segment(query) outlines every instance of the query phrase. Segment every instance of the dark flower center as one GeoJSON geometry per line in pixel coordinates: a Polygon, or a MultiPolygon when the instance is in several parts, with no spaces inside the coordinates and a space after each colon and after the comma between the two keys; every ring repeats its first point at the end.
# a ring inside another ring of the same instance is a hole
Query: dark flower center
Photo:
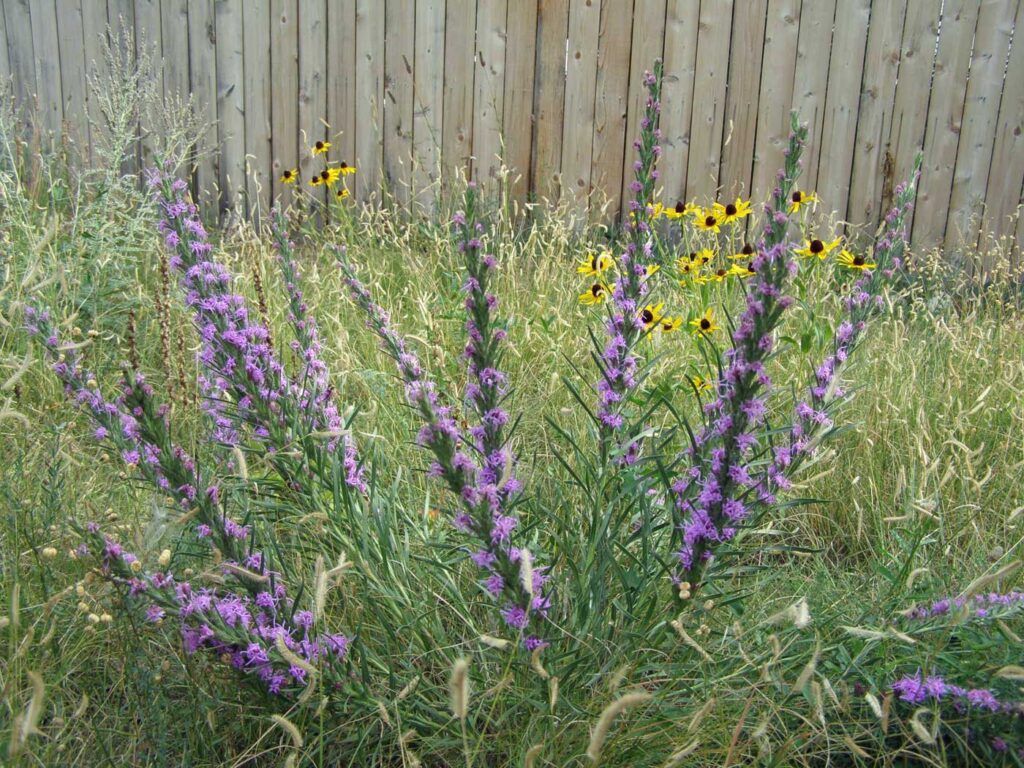
{"type": "Polygon", "coordinates": [[[286,170],[283,174],[283,178],[287,179],[291,178],[292,174],[290,170],[286,170]]]}
{"type": "Polygon", "coordinates": [[[654,320],[653,314],[650,310],[646,309],[641,312],[641,319],[644,324],[649,324],[654,320]]]}
{"type": "Polygon", "coordinates": [[[818,239],[814,239],[810,244],[810,251],[815,254],[821,253],[824,249],[824,245],[822,241],[818,239]]]}
{"type": "Polygon", "coordinates": [[[323,180],[329,180],[330,176],[330,172],[326,169],[322,171],[320,175],[323,180]]]}
{"type": "Polygon", "coordinates": [[[691,262],[696,260],[697,256],[696,252],[691,252],[688,257],[691,262]]]}
{"type": "Polygon", "coordinates": [[[851,262],[856,266],[863,266],[865,263],[865,259],[861,256],[855,256],[851,262]]]}
{"type": "Polygon", "coordinates": [[[317,141],[315,145],[316,149],[321,151],[324,147],[324,142],[322,141],[317,141]]]}
{"type": "Polygon", "coordinates": [[[596,298],[601,296],[604,292],[603,288],[600,283],[596,283],[592,286],[591,291],[592,295],[596,298]]]}
{"type": "Polygon", "coordinates": [[[705,220],[705,226],[710,228],[716,225],[717,221],[715,217],[708,215],[705,220]]]}
{"type": "Polygon", "coordinates": [[[728,271],[722,268],[721,268],[716,271],[716,275],[720,277],[722,277],[726,276],[727,272],[728,271]]]}
{"type": "Polygon", "coordinates": [[[748,256],[753,255],[755,249],[749,244],[745,244],[742,249],[741,253],[748,256]]]}
{"type": "Polygon", "coordinates": [[[344,169],[348,167],[346,162],[342,161],[339,167],[342,169],[344,169]]]}
{"type": "Polygon", "coordinates": [[[726,206],[725,211],[727,216],[735,216],[737,213],[737,207],[731,203],[726,206]]]}
{"type": "Polygon", "coordinates": [[[711,326],[711,322],[706,318],[702,318],[700,322],[700,329],[705,331],[709,330],[711,326]]]}
{"type": "Polygon", "coordinates": [[[802,200],[802,193],[799,191],[794,191],[791,196],[792,202],[796,203],[800,203],[802,200]]]}
{"type": "Polygon", "coordinates": [[[685,208],[684,204],[680,201],[676,203],[674,209],[675,213],[680,214],[684,212],[685,208]]]}

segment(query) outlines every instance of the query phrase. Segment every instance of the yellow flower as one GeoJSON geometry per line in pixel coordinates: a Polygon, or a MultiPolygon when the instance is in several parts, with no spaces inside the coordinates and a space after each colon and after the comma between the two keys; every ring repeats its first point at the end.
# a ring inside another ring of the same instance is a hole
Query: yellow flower
{"type": "Polygon", "coordinates": [[[830,242],[826,242],[819,239],[806,240],[803,248],[794,250],[796,254],[806,257],[817,257],[822,260],[826,258],[830,252],[839,246],[841,242],[841,238],[837,238],[830,242]]]}
{"type": "Polygon", "coordinates": [[[654,220],[660,217],[665,214],[665,209],[662,203],[658,202],[653,204],[650,211],[650,218],[654,220]]]}
{"type": "Polygon", "coordinates": [[[318,140],[311,149],[314,156],[320,154],[325,154],[330,148],[332,144],[328,141],[318,140]]]}
{"type": "Polygon", "coordinates": [[[806,193],[799,191],[793,191],[790,197],[790,204],[789,209],[790,213],[798,213],[802,205],[812,204],[819,201],[814,192],[806,193]]]}
{"type": "Polygon", "coordinates": [[[729,270],[727,274],[731,275],[735,275],[741,278],[747,278],[756,275],[756,271],[748,264],[734,264],[729,270]]]}
{"type": "Polygon", "coordinates": [[[350,196],[349,190],[345,187],[340,187],[336,192],[336,198],[339,200],[344,200],[350,196]]]}
{"type": "Polygon", "coordinates": [[[699,213],[701,209],[693,203],[685,203],[678,201],[673,208],[664,208],[664,216],[669,219],[676,220],[695,213],[699,213]]]}
{"type": "Polygon", "coordinates": [[[641,311],[639,317],[648,332],[655,326],[660,323],[663,317],[663,311],[664,303],[655,304],[647,304],[645,308],[641,311]]]}
{"type": "Polygon", "coordinates": [[[877,264],[872,262],[867,261],[866,257],[853,254],[845,249],[843,249],[837,258],[838,263],[849,269],[858,270],[868,270],[876,268],[877,264]]]}
{"type": "Polygon", "coordinates": [[[661,265],[647,265],[645,269],[645,278],[649,278],[659,271],[661,265]]]}
{"type": "Polygon", "coordinates": [[[287,169],[280,175],[280,181],[285,184],[293,184],[298,178],[298,169],[287,169]]]}
{"type": "Polygon", "coordinates": [[[720,233],[720,227],[721,221],[715,214],[714,209],[706,209],[699,211],[699,215],[695,214],[695,225],[699,230],[712,232],[716,234],[720,233]]]}
{"type": "Polygon", "coordinates": [[[356,173],[357,170],[355,166],[349,166],[346,162],[342,161],[337,168],[341,176],[342,175],[350,175],[356,173]]]}
{"type": "Polygon", "coordinates": [[[691,333],[695,336],[705,336],[721,329],[716,323],[713,313],[713,309],[709,307],[702,316],[690,321],[690,325],[693,327],[691,333]]]}
{"type": "Polygon", "coordinates": [[[318,186],[323,185],[324,181],[319,173],[311,178],[309,182],[310,186],[318,186]]]}
{"type": "Polygon", "coordinates": [[[579,301],[585,305],[594,305],[599,304],[606,300],[610,292],[614,290],[614,286],[609,286],[599,282],[595,282],[588,290],[579,295],[579,301]]]}
{"type": "Polygon", "coordinates": [[[746,260],[751,258],[756,254],[756,250],[751,244],[745,244],[739,252],[728,256],[729,260],[746,260]]]}
{"type": "Polygon", "coordinates": [[[699,278],[695,278],[699,283],[716,282],[720,282],[726,279],[731,274],[730,270],[723,268],[719,268],[705,276],[699,278]]]}
{"type": "Polygon", "coordinates": [[[341,168],[335,167],[329,167],[320,172],[319,177],[321,179],[322,183],[329,187],[335,183],[342,174],[341,168]]]}
{"type": "Polygon", "coordinates": [[[698,392],[709,391],[712,389],[712,383],[708,380],[698,375],[690,377],[689,380],[694,389],[698,392]]]}
{"type": "Polygon", "coordinates": [[[752,206],[751,201],[744,201],[737,197],[735,202],[723,205],[717,202],[713,205],[712,210],[714,214],[721,224],[728,224],[750,215],[752,211],[752,206]]]}
{"type": "Polygon", "coordinates": [[[589,254],[586,260],[580,263],[577,268],[577,272],[584,275],[599,277],[614,266],[614,262],[608,252],[604,252],[599,254],[589,254]]]}
{"type": "Polygon", "coordinates": [[[663,333],[670,333],[680,328],[683,323],[683,319],[682,316],[670,317],[672,316],[666,316],[661,319],[660,327],[663,333]]]}

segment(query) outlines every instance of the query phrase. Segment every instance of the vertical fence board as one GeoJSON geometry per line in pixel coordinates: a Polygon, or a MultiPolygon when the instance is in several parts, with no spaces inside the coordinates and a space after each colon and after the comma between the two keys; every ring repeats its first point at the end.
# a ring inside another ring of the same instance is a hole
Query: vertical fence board
{"type": "Polygon", "coordinates": [[[239,215],[245,215],[245,107],[243,13],[243,0],[218,0],[215,10],[217,45],[217,113],[219,117],[222,148],[218,182],[221,192],[221,214],[231,211],[237,211],[239,215]]]}
{"type": "Polygon", "coordinates": [[[982,233],[1012,233],[1012,217],[1021,204],[1024,181],[1024,26],[1024,2],[1018,2],[1014,40],[1011,50],[996,125],[995,139],[987,184],[982,233]]]}
{"type": "Polygon", "coordinates": [[[887,178],[883,178],[880,213],[884,213],[891,205],[894,179],[904,180],[911,170],[916,153],[922,147],[938,28],[940,0],[915,0],[908,3],[901,46],[901,56],[890,131],[890,143],[892,147],[892,161],[887,178]]]}
{"type": "Polygon", "coordinates": [[[473,149],[475,178],[493,192],[498,192],[497,181],[502,161],[502,125],[503,119],[506,42],[507,0],[479,0],[477,9],[476,54],[476,72],[474,76],[473,149]]]}
{"type": "Polygon", "coordinates": [[[30,18],[34,65],[40,127],[52,138],[54,145],[59,144],[63,121],[63,96],[61,92],[61,85],[56,10],[53,0],[32,3],[30,18]]]}
{"type": "Polygon", "coordinates": [[[830,56],[833,44],[833,26],[836,22],[836,0],[816,0],[802,5],[796,56],[795,79],[793,89],[793,109],[798,111],[801,121],[808,125],[808,145],[804,151],[801,184],[808,190],[816,189],[824,122],[826,96],[829,86],[830,56]]]}
{"type": "Polygon", "coordinates": [[[273,189],[271,99],[270,91],[271,69],[270,0],[254,0],[248,3],[243,19],[244,52],[245,68],[243,83],[245,107],[246,195],[250,217],[267,211],[273,189]]]}
{"type": "Polygon", "coordinates": [[[160,0],[161,24],[161,43],[163,54],[163,83],[165,92],[187,97],[190,91],[189,64],[189,41],[188,8],[186,0],[160,0]]]}
{"type": "MultiPolygon", "coordinates": [[[[329,135],[325,125],[327,106],[326,80],[327,10],[324,0],[300,0],[298,8],[298,87],[297,98],[298,120],[298,166],[301,178],[307,180],[323,170],[326,158],[334,161],[336,153],[333,149],[328,155],[313,155],[311,148],[317,140],[329,140],[329,135]]],[[[334,190],[327,191],[323,186],[311,187],[307,184],[306,190],[316,200],[323,204],[334,190]]]]}
{"type": "Polygon", "coordinates": [[[634,0],[604,0],[601,4],[601,17],[599,30],[591,177],[592,201],[591,215],[607,222],[611,215],[620,210],[626,126],[632,15],[634,0]]]}
{"type": "MultiPolygon", "coordinates": [[[[534,101],[535,129],[531,176],[535,196],[541,199],[557,200],[561,193],[561,147],[564,107],[565,63],[569,0],[539,0],[538,15],[537,56],[534,101]]],[[[446,127],[445,135],[452,131],[446,127]]]]}
{"type": "Polygon", "coordinates": [[[1017,2],[1013,0],[983,0],[979,15],[964,108],[963,123],[957,155],[945,235],[948,245],[973,247],[976,242],[991,159],[1004,72],[1017,2]]]}
{"type": "Polygon", "coordinates": [[[4,48],[0,53],[0,88],[5,93],[8,86],[11,73],[9,55],[9,45],[7,39],[6,17],[2,6],[0,6],[0,44],[4,48]]]}
{"type": "MultiPolygon", "coordinates": [[[[299,127],[298,122],[298,8],[296,0],[272,0],[270,20],[271,76],[272,98],[271,102],[272,184],[272,200],[282,197],[287,202],[290,198],[279,176],[286,170],[295,170],[298,166],[299,127]]],[[[306,184],[309,179],[303,178],[302,183],[306,184]]]]}
{"type": "Polygon", "coordinates": [[[30,103],[34,101],[36,90],[36,81],[31,23],[31,17],[28,0],[4,0],[2,9],[5,16],[7,45],[10,71],[13,77],[14,93],[19,102],[30,103]]]}
{"type": "MultiPolygon", "coordinates": [[[[59,85],[61,89],[64,115],[69,135],[85,157],[89,151],[89,129],[85,99],[87,91],[84,63],[85,59],[83,21],[81,0],[66,0],[56,19],[58,42],[60,50],[60,72],[59,85]]],[[[2,77],[2,66],[6,58],[6,50],[0,60],[0,77],[2,77]]],[[[0,25],[4,15],[0,12],[0,25]]]]}
{"type": "Polygon", "coordinates": [[[696,107],[691,116],[691,137],[687,171],[687,196],[700,199],[717,197],[719,174],[724,129],[726,92],[732,30],[733,0],[720,0],[713,3],[701,2],[696,67],[692,100],[696,107]]]}
{"type": "Polygon", "coordinates": [[[331,0],[327,5],[327,80],[326,85],[327,97],[326,118],[330,131],[328,135],[334,146],[333,156],[337,160],[350,165],[355,163],[356,149],[356,28],[356,0],[331,0]]]}
{"type": "Polygon", "coordinates": [[[476,2],[468,3],[464,0],[452,0],[446,7],[444,85],[443,107],[445,118],[445,129],[442,138],[442,159],[446,178],[452,178],[459,173],[471,174],[471,156],[473,152],[473,111],[475,63],[476,2]]]}
{"type": "Polygon", "coordinates": [[[188,41],[190,76],[190,87],[200,113],[203,117],[201,123],[204,127],[198,146],[195,175],[198,199],[204,216],[215,215],[219,209],[218,191],[216,187],[218,176],[218,152],[219,146],[216,79],[216,32],[213,0],[188,0],[188,41]]]}
{"type": "Polygon", "coordinates": [[[532,144],[532,118],[534,71],[536,58],[537,16],[538,6],[537,2],[518,2],[514,0],[509,3],[507,22],[507,39],[504,88],[503,129],[505,140],[505,161],[510,171],[510,192],[515,201],[526,201],[530,187],[530,164],[532,144]]]}
{"type": "Polygon", "coordinates": [[[856,143],[856,130],[868,26],[871,9],[871,0],[840,0],[837,9],[832,55],[830,60],[827,95],[825,103],[819,165],[816,184],[828,207],[838,212],[838,216],[845,217],[849,198],[849,183],[856,143]]]}
{"type": "Polygon", "coordinates": [[[566,120],[564,121],[562,143],[563,147],[561,176],[564,184],[563,193],[574,200],[574,210],[586,214],[590,191],[595,105],[598,41],[601,5],[588,0],[570,0],[566,72],[565,103],[566,120]]]}
{"type": "Polygon", "coordinates": [[[918,191],[912,239],[918,247],[930,248],[939,245],[943,238],[962,121],[971,50],[978,16],[978,4],[972,0],[945,1],[932,83],[932,94],[927,115],[924,148],[924,163],[918,191]]]}
{"type": "Polygon", "coordinates": [[[441,143],[444,130],[443,108],[444,94],[445,28],[446,3],[442,2],[416,2],[416,25],[414,81],[413,140],[414,153],[413,164],[413,188],[417,204],[429,212],[433,210],[438,190],[437,185],[440,178],[441,143]]]}
{"type": "Polygon", "coordinates": [[[652,68],[655,59],[663,58],[666,26],[666,0],[635,0],[630,61],[626,130],[627,150],[624,154],[621,198],[623,209],[627,209],[632,194],[629,186],[633,179],[632,166],[636,154],[631,149],[633,139],[639,135],[640,123],[645,108],[646,88],[643,83],[643,74],[652,68]]]}
{"type": "Polygon", "coordinates": [[[848,218],[853,224],[864,225],[872,232],[877,220],[883,178],[882,169],[891,157],[889,142],[890,126],[900,55],[901,36],[906,10],[906,0],[895,0],[873,6],[858,110],[855,151],[850,183],[848,218]]]}
{"type": "MultiPolygon", "coordinates": [[[[154,87],[163,94],[163,60],[161,32],[161,16],[159,0],[137,0],[134,9],[135,28],[134,32],[137,61],[148,60],[152,68],[151,75],[154,87]]],[[[138,149],[139,168],[147,168],[155,162],[154,151],[154,138],[152,134],[152,127],[146,124],[145,115],[140,120],[140,143],[138,149]]]]}
{"type": "Polygon", "coordinates": [[[726,96],[725,123],[726,136],[723,142],[723,154],[720,175],[721,192],[727,200],[743,194],[750,194],[755,139],[768,0],[749,0],[735,4],[729,68],[729,81],[726,96]]]}
{"type": "Polygon", "coordinates": [[[103,151],[109,143],[109,130],[100,107],[89,83],[105,83],[109,78],[109,70],[106,56],[107,28],[106,5],[102,0],[82,0],[83,22],[83,43],[85,54],[85,66],[87,89],[85,96],[87,116],[90,123],[90,154],[92,165],[99,167],[104,163],[103,151]]]}
{"type": "MultiPolygon", "coordinates": [[[[782,164],[783,154],[789,135],[789,115],[793,100],[796,54],[800,21],[800,3],[796,0],[770,0],[766,30],[755,149],[752,196],[759,200],[767,198],[774,186],[775,174],[782,164]]],[[[801,186],[806,187],[801,179],[801,186]]]]}
{"type": "Polygon", "coordinates": [[[413,65],[415,58],[415,0],[389,0],[386,4],[386,25],[384,99],[385,105],[383,147],[385,182],[386,188],[402,206],[409,204],[412,179],[411,167],[413,128],[413,65]]]}
{"type": "MultiPolygon", "coordinates": [[[[693,96],[697,52],[700,4],[687,0],[669,0],[666,15],[664,47],[664,71],[662,97],[661,128],[663,135],[663,152],[659,165],[664,204],[670,206],[681,200],[687,192],[687,171],[691,138],[691,123],[694,105],[693,96]]],[[[636,126],[628,125],[627,138],[630,144],[635,135],[636,126]]],[[[626,174],[630,179],[633,175],[627,164],[626,174]]]]}

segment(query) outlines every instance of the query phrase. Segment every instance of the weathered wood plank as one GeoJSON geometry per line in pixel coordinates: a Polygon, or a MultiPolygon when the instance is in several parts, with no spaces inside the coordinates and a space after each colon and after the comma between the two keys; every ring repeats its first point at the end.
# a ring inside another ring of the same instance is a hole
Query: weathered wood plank
{"type": "Polygon", "coordinates": [[[446,2],[440,0],[436,2],[417,2],[416,7],[415,58],[414,65],[413,156],[413,190],[416,205],[431,213],[435,207],[440,176],[441,144],[444,128],[443,102],[444,93],[445,20],[446,2]]]}
{"type": "Polygon", "coordinates": [[[630,52],[632,33],[632,15],[634,0],[604,0],[601,4],[601,18],[599,31],[591,179],[591,218],[609,222],[620,211],[625,146],[630,52]]]}
{"type": "MultiPolygon", "coordinates": [[[[538,198],[557,201],[561,193],[562,126],[564,115],[565,75],[565,57],[568,23],[569,0],[539,0],[538,11],[537,59],[534,100],[535,128],[533,162],[531,175],[534,195],[538,198]]],[[[451,130],[446,127],[446,135],[451,130]]]]}
{"type": "MultiPolygon", "coordinates": [[[[666,0],[635,0],[630,61],[630,72],[627,105],[627,137],[628,147],[638,136],[646,99],[646,88],[643,83],[644,72],[651,70],[655,60],[663,58],[666,26],[666,0]]],[[[624,154],[622,191],[623,210],[628,209],[628,201],[633,197],[629,187],[633,179],[632,165],[636,157],[635,152],[628,150],[624,154]]]]}
{"type": "MultiPolygon", "coordinates": [[[[313,155],[312,148],[316,141],[329,139],[325,123],[327,112],[327,92],[326,88],[327,68],[327,9],[325,0],[301,0],[298,7],[298,92],[297,96],[299,145],[298,150],[298,166],[301,178],[307,180],[325,168],[325,156],[333,160],[335,156],[333,148],[329,155],[313,155]]],[[[328,194],[324,187],[310,187],[306,184],[305,191],[315,200],[323,205],[328,198],[328,194]]]]}
{"type": "Polygon", "coordinates": [[[1011,49],[997,121],[992,157],[986,189],[985,208],[981,236],[1008,236],[1012,239],[1014,230],[1012,218],[1021,203],[1024,184],[1024,41],[1016,35],[1024,35],[1024,2],[1018,2],[1015,24],[1015,39],[1011,49]]]}
{"type": "MultiPolygon", "coordinates": [[[[89,152],[89,129],[85,98],[87,93],[82,6],[81,0],[65,0],[57,19],[57,33],[60,52],[60,79],[64,116],[68,135],[86,159],[89,152]]],[[[6,50],[0,57],[0,79],[3,79],[2,68],[6,58],[6,50]]],[[[0,25],[4,15],[0,12],[0,25]]]]}
{"type": "Polygon", "coordinates": [[[538,6],[537,2],[511,0],[508,7],[503,116],[503,134],[505,138],[505,162],[510,171],[509,191],[513,199],[520,202],[526,201],[530,187],[530,164],[532,145],[533,88],[536,59],[537,17],[538,6]]]}
{"type": "Polygon", "coordinates": [[[3,49],[0,53],[0,86],[6,91],[10,84],[9,82],[11,73],[9,56],[8,52],[9,46],[7,38],[6,17],[3,8],[0,6],[0,45],[3,49]]]}
{"type": "Polygon", "coordinates": [[[847,217],[853,224],[864,225],[871,232],[877,223],[883,183],[883,169],[892,156],[889,143],[890,127],[900,56],[902,33],[907,4],[905,0],[892,1],[873,5],[857,121],[856,144],[850,186],[850,198],[847,217]]]}
{"type": "Polygon", "coordinates": [[[475,56],[476,3],[449,2],[446,9],[444,94],[443,107],[445,118],[445,129],[442,139],[442,160],[445,178],[452,179],[462,172],[469,178],[472,170],[474,77],[476,73],[475,56]]]}
{"type": "Polygon", "coordinates": [[[217,107],[216,38],[215,14],[212,0],[188,0],[188,26],[190,88],[201,118],[202,130],[197,148],[195,179],[200,210],[205,217],[217,216],[219,209],[219,192],[217,188],[220,144],[217,107]]]}
{"type": "Polygon", "coordinates": [[[990,166],[1004,72],[1017,4],[1017,0],[982,0],[971,63],[971,75],[967,87],[962,126],[954,173],[949,216],[945,233],[947,249],[962,245],[972,249],[977,241],[990,166]]]}
{"type": "Polygon", "coordinates": [[[719,181],[723,198],[731,200],[738,196],[749,196],[751,187],[766,20],[769,0],[749,0],[735,4],[725,114],[726,143],[723,142],[723,155],[719,181]]]}
{"type": "MultiPolygon", "coordinates": [[[[286,203],[291,200],[291,191],[279,178],[284,171],[298,168],[300,137],[298,119],[298,51],[299,35],[298,5],[296,0],[271,0],[271,32],[272,100],[271,104],[272,178],[273,200],[280,198],[286,203]]],[[[309,178],[304,178],[301,183],[306,184],[309,178]]]]}
{"type": "MultiPolygon", "coordinates": [[[[664,72],[662,98],[661,128],[663,135],[663,152],[659,163],[660,177],[665,205],[673,206],[687,195],[687,171],[690,147],[694,84],[698,43],[700,5],[689,0],[668,0],[664,46],[664,72]]],[[[627,138],[631,145],[637,127],[630,125],[627,138]]],[[[633,173],[625,171],[631,177],[633,173]]]]}
{"type": "Polygon", "coordinates": [[[384,94],[385,103],[383,156],[386,188],[402,206],[409,204],[412,179],[412,161],[414,86],[412,69],[415,58],[415,0],[389,0],[386,4],[386,36],[384,94]]]}
{"type": "Polygon", "coordinates": [[[31,14],[28,0],[11,0],[3,3],[2,9],[5,17],[6,39],[9,61],[9,66],[13,79],[14,95],[19,104],[33,104],[36,93],[35,55],[33,45],[31,14]]]}
{"type": "MultiPolygon", "coordinates": [[[[163,96],[163,60],[161,30],[161,13],[159,0],[137,0],[134,9],[135,26],[134,33],[136,52],[136,61],[148,60],[152,68],[151,75],[155,89],[163,96]]],[[[140,119],[139,131],[140,141],[138,152],[139,167],[143,169],[152,165],[155,161],[154,151],[155,141],[152,131],[152,126],[148,125],[148,118],[153,117],[144,115],[140,119]]]]}
{"type": "Polygon", "coordinates": [[[385,31],[385,7],[379,0],[357,0],[356,16],[356,162],[358,169],[356,185],[356,191],[359,201],[365,201],[379,194],[383,163],[384,77],[385,31]]]}
{"type": "Polygon", "coordinates": [[[240,216],[245,216],[245,150],[246,146],[245,123],[245,64],[244,59],[243,0],[219,0],[215,6],[217,71],[217,110],[222,148],[219,169],[218,183],[221,193],[219,214],[222,218],[230,212],[240,216]]]}
{"type": "Polygon", "coordinates": [[[103,0],[82,0],[83,22],[83,43],[85,54],[84,66],[86,73],[87,89],[85,95],[86,110],[90,126],[90,154],[91,162],[94,167],[101,167],[105,160],[105,151],[110,145],[110,132],[105,118],[93,92],[93,85],[101,85],[109,81],[109,67],[106,57],[107,37],[107,27],[106,4],[103,0]]]}
{"type": "MultiPolygon", "coordinates": [[[[337,161],[353,165],[356,154],[356,0],[331,0],[327,5],[327,121],[330,128],[330,137],[334,147],[333,156],[337,161]]],[[[352,187],[349,180],[350,192],[352,187]]]]}
{"type": "MultiPolygon", "coordinates": [[[[808,143],[803,155],[803,169],[801,184],[808,190],[816,189],[825,120],[826,93],[829,87],[830,59],[833,43],[833,26],[836,21],[836,0],[818,0],[803,4],[800,17],[792,108],[798,111],[801,121],[808,125],[808,143]]],[[[826,200],[826,206],[831,205],[832,200],[826,200]]]]}
{"type": "MultiPolygon", "coordinates": [[[[775,175],[782,166],[784,150],[788,140],[790,125],[790,112],[793,102],[795,70],[801,7],[797,0],[770,0],[766,28],[755,147],[752,196],[756,200],[767,200],[775,185],[775,175]]],[[[802,179],[800,187],[807,189],[802,179]]]]}
{"type": "Polygon", "coordinates": [[[506,45],[507,0],[478,0],[476,42],[476,70],[474,78],[473,142],[473,176],[492,193],[498,192],[500,170],[503,163],[502,132],[503,119],[506,45]]]}
{"type": "Polygon", "coordinates": [[[565,101],[566,118],[563,127],[562,171],[563,194],[573,200],[576,212],[585,216],[588,210],[590,190],[594,125],[598,42],[601,8],[590,0],[571,0],[569,15],[565,101]]]}
{"type": "Polygon", "coordinates": [[[38,102],[39,127],[48,135],[48,141],[57,146],[60,141],[64,118],[58,43],[56,9],[52,1],[32,3],[30,16],[36,87],[38,102]]]}
{"type": "Polygon", "coordinates": [[[247,206],[250,216],[258,219],[268,211],[273,190],[273,162],[271,104],[271,17],[270,0],[247,0],[243,20],[244,56],[245,68],[243,77],[246,166],[246,188],[247,206]]]}
{"type": "Polygon", "coordinates": [[[953,175],[961,129],[971,51],[978,14],[978,4],[972,0],[945,0],[932,84],[932,93],[928,108],[924,146],[924,163],[918,190],[912,240],[918,248],[931,248],[941,244],[944,235],[953,175]]]}
{"type": "Polygon", "coordinates": [[[733,0],[722,0],[714,3],[701,3],[697,55],[692,102],[699,106],[691,116],[691,137],[687,171],[687,198],[712,199],[717,195],[725,119],[726,87],[729,63],[733,12],[733,0]]]}
{"type": "Polygon", "coordinates": [[[837,9],[821,141],[820,164],[815,185],[828,206],[845,218],[849,197],[849,182],[856,143],[856,129],[869,19],[871,10],[871,0],[840,0],[837,9]]]}

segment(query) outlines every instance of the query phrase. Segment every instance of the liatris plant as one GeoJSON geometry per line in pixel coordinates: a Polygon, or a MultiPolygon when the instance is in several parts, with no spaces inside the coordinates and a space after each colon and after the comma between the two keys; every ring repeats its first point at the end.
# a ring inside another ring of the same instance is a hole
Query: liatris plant
{"type": "Polygon", "coordinates": [[[490,272],[496,267],[495,256],[485,253],[481,239],[483,227],[476,217],[476,188],[471,183],[466,190],[463,209],[453,217],[456,245],[463,257],[466,276],[464,285],[467,341],[464,352],[470,379],[466,393],[467,406],[476,417],[476,424],[465,428],[459,425],[450,406],[439,404],[435,384],[427,377],[415,353],[393,328],[388,313],[376,303],[358,278],[343,248],[336,251],[351,297],[367,316],[367,326],[379,336],[386,352],[396,361],[406,392],[406,398],[424,423],[416,441],[435,456],[429,474],[443,480],[459,502],[451,523],[475,542],[470,557],[483,574],[483,589],[504,603],[500,612],[506,624],[521,634],[524,647],[532,652],[546,645],[540,626],[551,605],[544,588],[548,580],[547,568],[536,565],[531,552],[515,545],[513,535],[518,523],[514,512],[521,486],[515,474],[515,459],[504,431],[510,417],[501,405],[509,393],[507,377],[500,367],[505,331],[496,320],[497,297],[489,291],[490,272]]]}

